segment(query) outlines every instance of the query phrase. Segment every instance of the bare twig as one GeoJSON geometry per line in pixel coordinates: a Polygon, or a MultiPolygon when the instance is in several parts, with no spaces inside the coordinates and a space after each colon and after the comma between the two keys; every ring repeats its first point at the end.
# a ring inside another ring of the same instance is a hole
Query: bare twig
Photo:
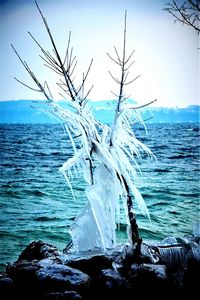
{"type": "Polygon", "coordinates": [[[168,12],[169,13],[175,18],[175,22],[177,21],[188,26],[192,27],[196,32],[198,34],[200,33],[200,29],[199,25],[200,19],[200,1],[198,0],[186,0],[182,1],[172,0],[172,2],[166,4],[166,8],[162,9],[168,12]]]}
{"type": "MultiPolygon", "coordinates": [[[[26,70],[32,78],[34,82],[35,82],[39,89],[39,92],[42,92],[47,99],[51,102],[53,100],[51,96],[49,95],[48,94],[42,85],[38,80],[37,78],[31,70],[26,62],[22,60],[22,59],[12,44],[11,45],[11,46],[19,59],[22,64],[26,70]]],[[[34,89],[28,86],[29,85],[23,84],[23,83],[19,81],[20,83],[33,90],[34,89]]]]}
{"type": "Polygon", "coordinates": [[[15,80],[26,87],[32,90],[37,92],[41,92],[42,91],[34,88],[33,88],[30,86],[21,81],[15,77],[14,78],[15,80]]]}

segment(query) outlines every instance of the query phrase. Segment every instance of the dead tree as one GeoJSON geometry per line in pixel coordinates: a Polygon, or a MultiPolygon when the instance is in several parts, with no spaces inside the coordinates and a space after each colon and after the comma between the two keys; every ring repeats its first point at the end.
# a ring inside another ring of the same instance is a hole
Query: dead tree
{"type": "MultiPolygon", "coordinates": [[[[135,117],[137,121],[143,121],[137,111],[141,108],[150,105],[154,100],[141,106],[131,105],[127,102],[129,99],[124,90],[126,86],[134,82],[140,75],[128,81],[129,71],[134,62],[132,58],[134,51],[128,56],[126,54],[126,25],[127,13],[125,13],[123,46],[122,59],[114,46],[116,59],[108,54],[109,58],[120,67],[120,78],[115,77],[110,71],[111,78],[119,85],[119,92],[114,94],[117,99],[114,120],[110,128],[96,121],[87,108],[87,98],[93,86],[85,93],[85,83],[92,65],[93,60],[91,60],[87,71],[83,76],[82,80],[77,87],[73,78],[77,62],[76,56],[73,55],[73,49],[70,45],[71,37],[71,32],[69,35],[66,53],[64,58],[62,59],[54,40],[48,24],[37,3],[36,4],[37,8],[41,16],[53,48],[53,54],[43,48],[33,35],[29,31],[29,34],[42,53],[41,57],[44,62],[45,66],[52,70],[62,78],[57,83],[63,93],[60,93],[66,100],[71,109],[65,109],[55,102],[47,82],[41,83],[25,61],[24,62],[12,44],[12,46],[20,61],[35,83],[37,88],[32,87],[17,79],[16,80],[30,89],[43,94],[47,100],[47,104],[50,109],[50,113],[55,117],[64,122],[65,128],[74,150],[74,155],[66,161],[60,169],[64,175],[69,186],[73,193],[67,174],[73,166],[82,165],[88,182],[94,191],[95,187],[95,179],[97,182],[99,178],[98,167],[106,174],[107,178],[103,178],[105,182],[111,183],[116,189],[116,200],[110,195],[109,203],[105,202],[106,199],[101,200],[105,195],[105,191],[100,191],[97,197],[101,203],[102,213],[105,213],[105,218],[96,211],[90,202],[90,216],[93,214],[91,218],[97,233],[97,246],[102,245],[105,250],[106,246],[112,245],[115,235],[115,210],[117,210],[117,206],[116,202],[121,198],[125,199],[127,208],[127,218],[130,230],[129,235],[132,246],[135,254],[139,256],[141,242],[142,240],[139,235],[138,227],[133,209],[133,196],[144,214],[148,215],[148,211],[143,199],[132,180],[132,176],[135,172],[135,165],[137,165],[134,157],[139,155],[140,150],[145,151],[147,154],[152,155],[151,151],[135,137],[132,131],[132,117],[135,117]],[[106,229],[107,231],[106,237],[102,236],[106,229]],[[111,220],[113,220],[112,224],[105,224],[111,220]],[[101,220],[105,220],[104,224],[101,220]]],[[[87,240],[88,232],[83,230],[83,234],[87,240]]],[[[91,200],[88,195],[89,202],[95,200],[91,196],[91,200]]],[[[87,216],[84,215],[84,219],[88,221],[87,216]]],[[[92,227],[87,224],[86,228],[92,227]]],[[[96,188],[96,193],[100,190],[96,188]]],[[[103,183],[102,189],[105,188],[103,183]]]]}

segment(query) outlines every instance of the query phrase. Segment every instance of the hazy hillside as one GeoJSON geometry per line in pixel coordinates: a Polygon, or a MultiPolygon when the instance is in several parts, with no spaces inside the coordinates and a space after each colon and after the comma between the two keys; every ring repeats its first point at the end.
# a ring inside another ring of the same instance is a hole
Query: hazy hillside
{"type": "MultiPolygon", "coordinates": [[[[56,123],[55,119],[47,115],[44,111],[46,107],[45,101],[18,100],[16,101],[0,101],[0,123],[56,123]]],[[[149,112],[149,109],[143,111],[143,119],[149,119],[148,122],[156,123],[161,122],[199,122],[200,118],[199,111],[200,106],[196,105],[194,106],[189,106],[185,108],[151,108],[151,112],[149,112]]],[[[112,120],[114,115],[115,102],[110,100],[108,101],[104,101],[90,102],[90,104],[93,108],[95,117],[101,121],[109,124],[112,120]]],[[[59,102],[64,106],[64,101],[59,102]]]]}

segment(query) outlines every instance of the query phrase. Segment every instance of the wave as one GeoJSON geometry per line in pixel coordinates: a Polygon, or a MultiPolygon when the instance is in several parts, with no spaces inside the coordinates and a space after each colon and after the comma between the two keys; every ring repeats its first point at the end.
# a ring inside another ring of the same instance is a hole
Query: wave
{"type": "Polygon", "coordinates": [[[139,231],[141,235],[143,238],[149,240],[147,239],[155,240],[162,239],[164,237],[163,234],[163,233],[157,231],[153,231],[145,228],[139,228],[139,231]]]}
{"type": "Polygon", "coordinates": [[[59,152],[53,152],[49,154],[55,156],[60,156],[62,154],[59,152]]]}
{"type": "Polygon", "coordinates": [[[196,192],[198,193],[194,192],[195,193],[179,193],[176,195],[186,197],[191,197],[198,198],[200,195],[200,193],[196,192]]]}
{"type": "Polygon", "coordinates": [[[177,155],[174,155],[167,158],[170,159],[179,159],[192,158],[196,158],[196,156],[191,154],[185,154],[187,155],[181,154],[177,155]]]}
{"type": "Polygon", "coordinates": [[[25,142],[22,140],[17,140],[12,143],[16,144],[23,144],[25,142]]]}
{"type": "Polygon", "coordinates": [[[167,149],[170,147],[167,145],[156,145],[150,148],[153,149],[159,149],[164,150],[162,149],[167,149]]]}
{"type": "Polygon", "coordinates": [[[198,127],[194,128],[190,128],[185,130],[190,131],[199,132],[200,130],[200,128],[198,127]]]}
{"type": "Polygon", "coordinates": [[[39,152],[35,150],[33,151],[35,156],[39,157],[43,157],[47,156],[47,153],[43,152],[39,152]]]}
{"type": "MultiPolygon", "coordinates": [[[[7,189],[4,191],[3,191],[1,195],[5,197],[5,196],[9,197],[18,198],[23,198],[27,196],[34,196],[41,197],[49,195],[45,192],[38,190],[22,190],[22,188],[19,189],[21,190],[17,190],[14,188],[12,189],[7,189]]],[[[4,188],[10,188],[10,186],[8,185],[4,185],[4,188]]]]}
{"type": "Polygon", "coordinates": [[[171,170],[167,169],[156,169],[153,171],[160,173],[164,173],[171,172],[171,170]]]}
{"type": "Polygon", "coordinates": [[[1,195],[1,196],[7,198],[5,197],[11,198],[9,197],[14,198],[18,198],[16,199],[22,198],[22,197],[19,192],[17,192],[14,190],[6,190],[2,192],[1,195]]]}
{"type": "Polygon", "coordinates": [[[158,201],[155,203],[150,204],[149,207],[162,206],[166,206],[167,204],[168,203],[164,200],[162,201],[158,201]]]}
{"type": "Polygon", "coordinates": [[[48,221],[56,221],[61,219],[57,217],[45,216],[38,216],[40,217],[35,217],[34,220],[35,221],[47,222],[48,221]]]}
{"type": "Polygon", "coordinates": [[[180,213],[178,211],[172,210],[171,211],[167,211],[171,214],[176,215],[180,215],[180,213]]]}
{"type": "Polygon", "coordinates": [[[49,195],[45,192],[40,190],[26,190],[24,191],[25,195],[26,193],[30,195],[42,197],[43,196],[45,196],[49,195]]]}

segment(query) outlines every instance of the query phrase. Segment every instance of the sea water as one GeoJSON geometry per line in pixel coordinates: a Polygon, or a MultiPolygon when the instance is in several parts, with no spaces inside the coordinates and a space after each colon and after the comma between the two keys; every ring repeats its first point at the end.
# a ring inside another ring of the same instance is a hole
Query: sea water
{"type": "MultiPolygon", "coordinates": [[[[22,250],[33,240],[41,240],[56,245],[61,251],[70,241],[70,236],[68,231],[74,219],[80,212],[86,201],[84,191],[86,186],[82,174],[74,174],[72,184],[76,198],[75,201],[59,169],[66,160],[72,156],[72,147],[61,125],[30,125],[9,124],[0,126],[0,145],[1,149],[0,166],[1,175],[0,180],[1,185],[0,204],[0,268],[4,271],[6,262],[16,260],[22,250]]],[[[200,137],[199,124],[189,123],[171,124],[147,124],[147,134],[143,127],[137,126],[134,129],[136,135],[143,143],[147,145],[157,158],[155,161],[144,156],[138,161],[141,171],[137,173],[136,184],[145,200],[150,213],[151,223],[143,216],[135,206],[135,211],[140,233],[144,240],[161,240],[167,236],[182,237],[192,232],[194,226],[200,219],[200,204],[199,181],[200,167],[199,163],[200,153],[200,137]]],[[[119,229],[117,235],[119,243],[127,241],[125,218],[122,210],[119,229]]]]}

